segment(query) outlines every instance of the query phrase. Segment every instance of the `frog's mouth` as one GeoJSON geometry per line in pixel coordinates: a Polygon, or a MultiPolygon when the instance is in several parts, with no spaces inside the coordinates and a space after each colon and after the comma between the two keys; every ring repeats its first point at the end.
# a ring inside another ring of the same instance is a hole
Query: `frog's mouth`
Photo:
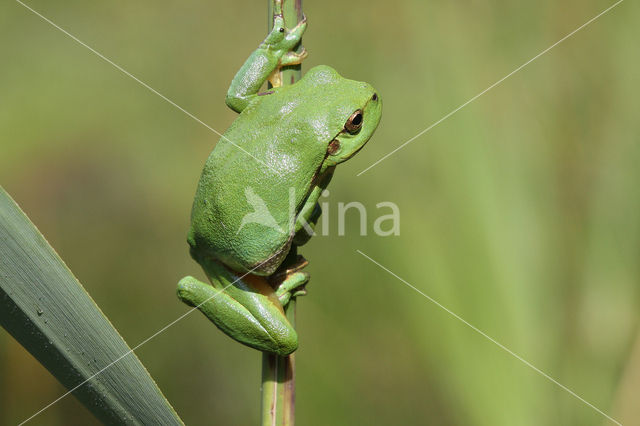
{"type": "Polygon", "coordinates": [[[367,143],[369,139],[369,137],[364,143],[357,148],[356,149],[356,150],[351,153],[346,157],[345,157],[343,161],[345,161],[351,158],[361,151],[367,143]]]}

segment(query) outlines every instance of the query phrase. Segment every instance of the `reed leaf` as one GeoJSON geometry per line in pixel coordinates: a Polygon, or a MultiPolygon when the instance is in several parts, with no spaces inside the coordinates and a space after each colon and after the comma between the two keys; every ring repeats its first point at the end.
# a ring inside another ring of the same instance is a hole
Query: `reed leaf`
{"type": "Polygon", "coordinates": [[[180,419],[139,360],[54,250],[9,195],[0,186],[0,324],[19,342],[101,421],[107,424],[183,424],[180,419]]]}

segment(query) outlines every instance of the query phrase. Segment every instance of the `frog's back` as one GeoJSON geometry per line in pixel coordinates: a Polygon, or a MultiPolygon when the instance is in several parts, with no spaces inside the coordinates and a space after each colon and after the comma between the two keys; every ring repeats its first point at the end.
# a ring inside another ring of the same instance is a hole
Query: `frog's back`
{"type": "Polygon", "coordinates": [[[301,95],[300,90],[304,91],[303,79],[295,85],[280,88],[272,94],[259,97],[242,112],[218,143],[205,164],[198,186],[192,212],[192,222],[188,239],[193,257],[197,260],[203,256],[216,259],[236,270],[268,275],[274,272],[289,251],[294,231],[295,215],[307,196],[313,180],[325,157],[326,143],[340,131],[324,124],[320,118],[315,119],[309,105],[323,100],[313,98],[314,93],[301,95]]]}

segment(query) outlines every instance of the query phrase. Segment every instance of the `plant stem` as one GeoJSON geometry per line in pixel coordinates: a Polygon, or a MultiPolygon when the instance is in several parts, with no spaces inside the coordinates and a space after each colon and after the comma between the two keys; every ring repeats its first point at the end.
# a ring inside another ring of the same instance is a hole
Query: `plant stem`
{"type": "MultiPolygon", "coordinates": [[[[284,357],[265,352],[262,356],[262,426],[293,426],[295,421],[295,353],[284,357]]],[[[292,297],[284,309],[288,320],[295,328],[295,319],[296,311],[295,306],[296,298],[292,297]]],[[[293,245],[281,268],[286,268],[297,259],[297,247],[293,245]]]]}
{"type": "MultiPolygon", "coordinates": [[[[285,357],[264,352],[262,358],[262,406],[261,413],[263,426],[293,426],[295,422],[295,353],[285,357]]],[[[303,19],[302,6],[302,0],[282,0],[283,17],[287,28],[292,28],[303,19]]],[[[301,78],[301,65],[294,65],[281,68],[281,80],[283,85],[293,84],[301,78]]],[[[285,313],[291,325],[295,328],[296,305],[296,298],[292,297],[285,308],[285,313]]],[[[273,28],[273,0],[268,0],[268,33],[273,28]]],[[[292,246],[289,254],[283,263],[285,267],[290,260],[294,263],[297,258],[297,246],[292,246]]],[[[300,51],[302,48],[301,43],[297,46],[296,51],[300,51]]]]}

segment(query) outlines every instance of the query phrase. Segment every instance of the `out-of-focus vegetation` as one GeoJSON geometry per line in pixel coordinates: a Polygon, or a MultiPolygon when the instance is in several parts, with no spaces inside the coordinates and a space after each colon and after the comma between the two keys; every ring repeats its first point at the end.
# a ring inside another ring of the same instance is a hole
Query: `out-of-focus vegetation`
{"type": "MultiPolygon", "coordinates": [[[[311,261],[309,294],[298,302],[298,422],[302,425],[350,424],[519,425],[603,425],[605,418],[356,253],[360,249],[625,425],[638,423],[636,394],[640,388],[638,334],[640,259],[640,155],[638,22],[640,6],[628,0],[360,178],[360,171],[613,3],[598,1],[538,2],[304,1],[309,24],[304,43],[310,54],[302,69],[326,62],[348,77],[372,82],[384,100],[383,121],[371,143],[355,158],[339,168],[330,189],[330,236],[318,236],[300,251],[311,261]],[[337,202],[360,201],[368,207],[370,232],[381,201],[394,201],[402,211],[400,237],[359,236],[358,216],[352,211],[344,238],[337,233],[337,202]]],[[[202,273],[188,255],[185,239],[192,199],[201,167],[218,137],[15,2],[0,5],[0,182],[33,220],[132,347],[187,311],[174,295],[179,277],[202,273]]],[[[181,1],[97,2],[31,0],[30,5],[216,129],[223,132],[235,116],[224,104],[224,95],[234,73],[266,33],[266,2],[181,1]]],[[[139,348],[138,355],[187,425],[257,423],[259,413],[260,355],[226,337],[196,312],[139,348]]],[[[62,386],[4,331],[0,332],[0,424],[16,424],[64,393],[62,386]]],[[[96,420],[70,396],[41,414],[31,424],[90,424],[96,420]]]]}

